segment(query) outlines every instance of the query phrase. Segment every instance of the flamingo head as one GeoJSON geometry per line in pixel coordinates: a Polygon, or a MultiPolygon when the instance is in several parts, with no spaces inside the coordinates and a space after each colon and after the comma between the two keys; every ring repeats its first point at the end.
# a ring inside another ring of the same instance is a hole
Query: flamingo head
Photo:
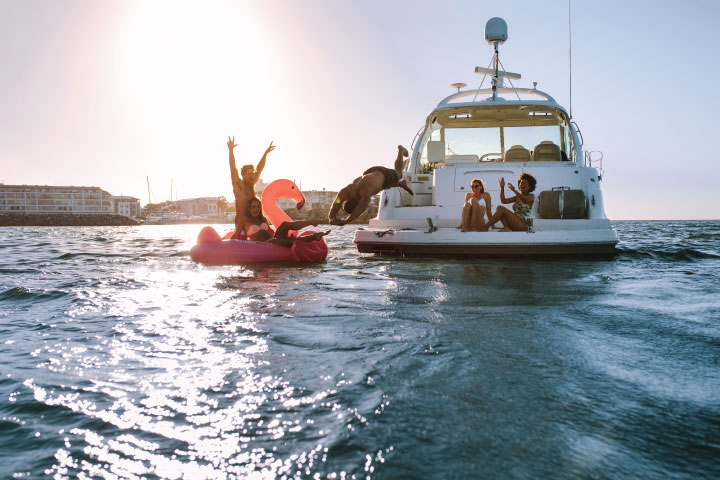
{"type": "Polygon", "coordinates": [[[263,205],[274,204],[279,199],[287,199],[294,200],[297,205],[296,209],[301,209],[304,205],[305,201],[305,197],[295,183],[286,179],[280,179],[272,182],[267,186],[263,192],[263,205]]]}

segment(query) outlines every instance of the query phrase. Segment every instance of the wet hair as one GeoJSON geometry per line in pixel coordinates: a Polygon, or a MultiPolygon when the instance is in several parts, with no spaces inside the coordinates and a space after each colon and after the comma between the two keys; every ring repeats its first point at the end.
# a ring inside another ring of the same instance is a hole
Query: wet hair
{"type": "Polygon", "coordinates": [[[254,172],[255,167],[251,164],[246,164],[241,167],[241,175],[244,173],[248,170],[253,170],[254,172]]]}
{"type": "Polygon", "coordinates": [[[481,189],[480,193],[484,193],[485,191],[484,182],[481,180],[483,179],[475,178],[471,181],[471,185],[476,182],[477,182],[481,185],[481,189]]]}
{"type": "Polygon", "coordinates": [[[257,197],[253,197],[248,203],[245,210],[245,216],[253,218],[251,214],[251,209],[253,202],[257,202],[260,207],[260,212],[258,217],[257,218],[261,220],[261,221],[265,223],[269,223],[265,217],[264,218],[262,207],[262,202],[257,197]]]}
{"type": "Polygon", "coordinates": [[[529,184],[530,185],[529,192],[533,192],[534,191],[536,187],[537,181],[534,176],[528,173],[522,173],[518,179],[518,183],[522,180],[526,180],[529,184]]]}
{"type": "Polygon", "coordinates": [[[358,200],[353,198],[346,201],[343,205],[343,210],[348,214],[352,214],[355,209],[357,208],[358,204],[358,200]]]}

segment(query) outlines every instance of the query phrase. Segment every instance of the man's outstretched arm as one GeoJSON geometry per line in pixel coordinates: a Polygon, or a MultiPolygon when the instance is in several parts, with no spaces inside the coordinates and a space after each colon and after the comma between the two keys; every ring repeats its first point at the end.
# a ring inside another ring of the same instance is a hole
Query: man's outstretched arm
{"type": "Polygon", "coordinates": [[[337,196],[333,202],[328,214],[328,223],[332,223],[337,220],[337,214],[341,206],[343,201],[341,197],[343,193],[344,189],[337,194],[337,196]]]}
{"type": "Polygon", "coordinates": [[[350,216],[343,221],[341,225],[345,224],[350,223],[359,217],[367,208],[369,204],[371,199],[370,195],[363,194],[360,198],[356,207],[350,216]]]}
{"type": "Polygon", "coordinates": [[[260,176],[265,167],[267,155],[276,148],[271,140],[270,144],[264,153],[261,159],[258,163],[256,167],[255,180],[255,184],[260,178],[260,176]]]}
{"type": "Polygon", "coordinates": [[[240,180],[240,179],[236,165],[235,160],[234,153],[233,149],[237,146],[234,142],[234,137],[228,137],[227,145],[229,150],[229,160],[231,175],[232,182],[234,187],[240,180]]]}

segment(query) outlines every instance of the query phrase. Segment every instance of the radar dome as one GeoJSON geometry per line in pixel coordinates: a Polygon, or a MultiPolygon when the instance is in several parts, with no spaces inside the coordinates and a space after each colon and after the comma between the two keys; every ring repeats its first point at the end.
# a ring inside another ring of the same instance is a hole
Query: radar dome
{"type": "Polygon", "coordinates": [[[508,39],[507,24],[503,19],[498,17],[493,17],[486,23],[485,32],[485,38],[488,43],[493,44],[502,44],[508,39]]]}

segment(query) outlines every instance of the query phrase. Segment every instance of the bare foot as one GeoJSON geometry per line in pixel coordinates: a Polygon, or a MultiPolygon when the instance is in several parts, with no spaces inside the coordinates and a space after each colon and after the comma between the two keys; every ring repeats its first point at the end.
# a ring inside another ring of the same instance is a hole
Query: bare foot
{"type": "Polygon", "coordinates": [[[398,145],[398,149],[399,151],[404,157],[408,157],[409,156],[409,152],[408,151],[404,146],[400,145],[398,145]]]}
{"type": "Polygon", "coordinates": [[[512,230],[506,227],[499,229],[500,232],[511,232],[512,230]]]}
{"type": "Polygon", "coordinates": [[[323,236],[327,235],[332,231],[329,230],[322,232],[317,232],[313,234],[299,237],[298,240],[305,241],[313,241],[320,240],[323,236]]]}

